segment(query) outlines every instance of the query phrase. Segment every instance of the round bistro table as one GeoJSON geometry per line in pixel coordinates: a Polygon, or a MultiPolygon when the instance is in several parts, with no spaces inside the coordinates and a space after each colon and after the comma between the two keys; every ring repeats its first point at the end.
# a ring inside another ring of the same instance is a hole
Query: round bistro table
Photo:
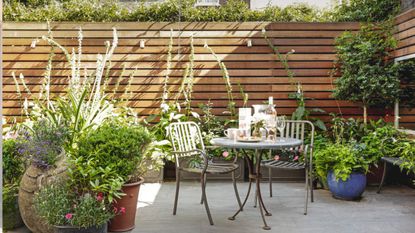
{"type": "Polygon", "coordinates": [[[293,148],[302,145],[303,141],[298,139],[292,138],[280,138],[275,142],[268,141],[252,142],[241,142],[226,138],[215,138],[211,140],[212,144],[216,146],[231,149],[241,150],[244,158],[247,162],[249,171],[249,185],[247,194],[242,205],[239,209],[233,216],[228,218],[230,220],[234,220],[237,215],[242,211],[249,197],[251,190],[252,182],[255,181],[256,183],[256,197],[259,202],[259,208],[262,219],[264,224],[263,229],[266,230],[270,230],[271,228],[266,221],[265,216],[270,216],[272,215],[266,208],[262,198],[260,187],[261,178],[260,167],[262,158],[266,151],[273,149],[280,149],[293,148]],[[248,154],[246,150],[252,150],[255,152],[253,156],[248,154]]]}

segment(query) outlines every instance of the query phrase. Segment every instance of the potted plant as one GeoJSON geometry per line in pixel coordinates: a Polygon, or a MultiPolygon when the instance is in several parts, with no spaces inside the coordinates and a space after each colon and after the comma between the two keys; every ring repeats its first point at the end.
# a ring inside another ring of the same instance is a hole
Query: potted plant
{"type": "Polygon", "coordinates": [[[53,124],[44,118],[37,121],[33,121],[23,125],[18,132],[16,144],[19,154],[26,159],[30,164],[26,170],[20,182],[18,198],[19,207],[22,218],[26,226],[33,232],[52,232],[52,229],[43,221],[40,218],[34,210],[33,205],[33,194],[38,191],[40,187],[57,178],[65,175],[66,168],[64,164],[64,145],[68,137],[68,130],[63,126],[53,124]]]}
{"type": "Polygon", "coordinates": [[[3,141],[3,155],[2,159],[3,167],[3,190],[2,195],[3,199],[3,228],[6,230],[10,230],[18,227],[23,225],[23,222],[20,213],[18,205],[18,191],[19,183],[23,174],[25,169],[24,162],[23,158],[19,155],[15,139],[10,138],[3,141]]]}
{"type": "Polygon", "coordinates": [[[353,143],[330,143],[326,147],[315,152],[315,156],[314,162],[317,172],[320,177],[325,177],[329,188],[335,198],[347,200],[355,200],[361,197],[366,187],[366,175],[364,174],[368,171],[369,162],[361,152],[362,150],[361,145],[353,143]]]}
{"type": "Polygon", "coordinates": [[[113,204],[115,209],[125,208],[125,214],[115,216],[109,223],[109,231],[127,231],[135,228],[135,220],[139,190],[140,186],[144,180],[141,176],[146,170],[146,168],[151,160],[150,153],[148,153],[150,143],[152,142],[152,137],[146,128],[138,124],[132,123],[128,121],[116,120],[104,124],[84,137],[79,141],[76,156],[78,158],[92,159],[101,167],[109,170],[119,178],[122,183],[121,191],[125,195],[116,195],[113,204]]]}
{"type": "Polygon", "coordinates": [[[60,180],[60,181],[48,185],[42,188],[36,195],[34,201],[36,211],[46,222],[54,227],[54,232],[59,233],[107,233],[107,223],[114,215],[123,213],[124,209],[116,210],[111,208],[111,204],[105,199],[102,193],[86,192],[77,193],[70,184],[70,182],[60,180]]]}
{"type": "Polygon", "coordinates": [[[384,108],[391,107],[399,97],[400,83],[398,77],[398,66],[390,59],[391,51],[395,48],[397,43],[393,35],[393,26],[389,23],[383,24],[367,24],[362,26],[359,32],[344,32],[341,36],[336,39],[336,48],[338,60],[338,65],[336,71],[342,75],[336,79],[335,84],[334,97],[338,99],[349,100],[355,102],[361,102],[363,106],[363,111],[364,123],[367,124],[367,107],[380,106],[384,108]]]}

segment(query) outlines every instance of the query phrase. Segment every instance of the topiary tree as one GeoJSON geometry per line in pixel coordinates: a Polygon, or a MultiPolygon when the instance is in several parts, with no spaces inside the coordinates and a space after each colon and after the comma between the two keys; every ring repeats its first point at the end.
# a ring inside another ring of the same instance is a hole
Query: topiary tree
{"type": "Polygon", "coordinates": [[[392,27],[390,23],[386,23],[381,25],[367,24],[362,26],[360,31],[356,33],[350,32],[346,32],[336,39],[337,60],[336,71],[341,73],[341,77],[337,78],[335,82],[336,86],[334,93],[334,97],[338,99],[349,100],[355,102],[362,102],[364,110],[364,122],[367,123],[367,108],[374,106],[391,107],[399,96],[399,88],[400,86],[397,71],[397,66],[390,58],[390,51],[396,47],[397,42],[392,36],[392,27]]]}

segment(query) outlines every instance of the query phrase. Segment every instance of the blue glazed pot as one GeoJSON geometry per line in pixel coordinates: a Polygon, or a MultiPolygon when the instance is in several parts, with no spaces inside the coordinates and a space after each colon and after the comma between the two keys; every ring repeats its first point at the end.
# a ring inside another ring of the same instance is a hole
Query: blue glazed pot
{"type": "Polygon", "coordinates": [[[336,199],[337,198],[347,200],[355,200],[360,198],[364,191],[366,186],[366,174],[353,172],[350,176],[346,181],[340,180],[342,179],[337,180],[333,172],[330,171],[327,176],[327,180],[329,189],[336,199]]]}

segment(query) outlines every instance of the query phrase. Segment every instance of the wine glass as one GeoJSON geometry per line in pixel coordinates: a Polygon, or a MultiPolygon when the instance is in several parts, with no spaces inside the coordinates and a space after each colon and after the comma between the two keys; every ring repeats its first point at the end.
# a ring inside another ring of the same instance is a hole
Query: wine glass
{"type": "MultiPolygon", "coordinates": [[[[286,117],[284,116],[277,116],[276,119],[276,126],[278,130],[280,133],[280,137],[282,138],[283,136],[284,131],[286,124],[286,117]]],[[[281,139],[280,141],[284,141],[285,140],[281,139]]]]}
{"type": "Polygon", "coordinates": [[[276,119],[275,115],[267,115],[267,117],[265,121],[265,128],[267,132],[267,140],[271,141],[275,141],[276,139],[276,119]]]}

